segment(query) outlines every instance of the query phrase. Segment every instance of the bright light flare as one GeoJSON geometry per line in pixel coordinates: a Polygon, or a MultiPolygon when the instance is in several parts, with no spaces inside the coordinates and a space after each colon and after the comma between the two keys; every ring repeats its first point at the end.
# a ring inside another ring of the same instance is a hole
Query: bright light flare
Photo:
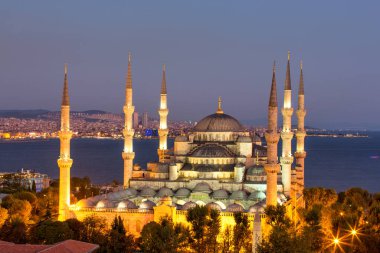
{"type": "Polygon", "coordinates": [[[334,238],[333,241],[334,244],[337,245],[341,242],[340,241],[339,238],[334,238]]]}
{"type": "Polygon", "coordinates": [[[351,229],[351,235],[355,236],[356,234],[357,236],[357,232],[354,228],[352,231],[351,229]]]}

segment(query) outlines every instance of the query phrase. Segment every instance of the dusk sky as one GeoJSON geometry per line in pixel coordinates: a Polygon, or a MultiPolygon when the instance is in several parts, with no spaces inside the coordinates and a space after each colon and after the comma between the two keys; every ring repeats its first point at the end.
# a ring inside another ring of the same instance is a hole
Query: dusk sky
{"type": "Polygon", "coordinates": [[[361,128],[380,129],[380,1],[174,1],[19,1],[12,0],[0,2],[0,110],[17,109],[38,109],[59,110],[62,92],[64,62],[69,64],[69,85],[72,111],[95,109],[121,113],[124,100],[125,78],[127,68],[128,50],[132,52],[134,99],[136,111],[156,116],[159,103],[162,64],[166,63],[169,111],[169,120],[197,120],[216,111],[217,97],[222,95],[224,111],[242,121],[265,122],[272,72],[273,60],[277,62],[277,82],[281,107],[285,75],[287,51],[291,51],[292,84],[294,96],[293,105],[296,106],[299,77],[299,61],[303,60],[304,70],[306,106],[308,112],[305,125],[332,128],[361,128]]]}

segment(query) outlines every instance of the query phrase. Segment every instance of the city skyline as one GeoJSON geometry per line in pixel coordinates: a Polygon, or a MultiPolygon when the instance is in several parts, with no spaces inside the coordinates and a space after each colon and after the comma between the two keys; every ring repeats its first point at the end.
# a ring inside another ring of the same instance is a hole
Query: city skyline
{"type": "Polygon", "coordinates": [[[265,121],[265,100],[270,82],[272,62],[276,59],[278,84],[281,96],[285,79],[286,57],[287,51],[291,50],[291,78],[294,85],[299,83],[299,61],[303,59],[307,97],[311,95],[307,105],[314,117],[306,120],[306,125],[324,128],[357,128],[380,129],[380,124],[372,115],[378,114],[377,83],[380,77],[377,71],[379,51],[376,47],[380,38],[378,34],[374,33],[378,19],[372,6],[360,5],[350,1],[329,3],[329,8],[321,4],[300,3],[293,5],[286,3],[277,3],[278,9],[264,3],[235,6],[227,3],[214,4],[197,2],[190,4],[180,4],[172,2],[154,3],[148,6],[137,3],[115,3],[104,7],[97,3],[92,4],[91,12],[81,15],[87,7],[86,1],[76,5],[43,2],[33,3],[6,2],[2,4],[1,27],[4,33],[0,48],[3,59],[0,63],[0,82],[5,92],[0,93],[0,109],[45,109],[58,111],[57,102],[60,98],[61,75],[64,63],[68,63],[73,111],[96,109],[122,114],[123,95],[129,50],[132,54],[136,111],[157,115],[161,78],[161,66],[164,62],[167,67],[167,82],[170,111],[169,120],[198,120],[205,114],[215,111],[218,95],[222,96],[225,112],[235,115],[242,121],[265,121]],[[197,19],[193,18],[192,13],[197,13],[197,19]]]}

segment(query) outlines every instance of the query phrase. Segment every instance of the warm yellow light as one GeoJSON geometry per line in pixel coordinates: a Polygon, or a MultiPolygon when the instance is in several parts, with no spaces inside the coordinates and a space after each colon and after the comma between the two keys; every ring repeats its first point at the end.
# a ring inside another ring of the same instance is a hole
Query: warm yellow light
{"type": "Polygon", "coordinates": [[[335,245],[339,244],[340,240],[337,238],[336,237],[333,241],[333,242],[335,245]]]}
{"type": "Polygon", "coordinates": [[[357,232],[354,228],[351,232],[352,235],[356,235],[357,233],[357,232]]]}
{"type": "Polygon", "coordinates": [[[340,212],[340,216],[343,216],[345,214],[342,212],[340,212]]]}

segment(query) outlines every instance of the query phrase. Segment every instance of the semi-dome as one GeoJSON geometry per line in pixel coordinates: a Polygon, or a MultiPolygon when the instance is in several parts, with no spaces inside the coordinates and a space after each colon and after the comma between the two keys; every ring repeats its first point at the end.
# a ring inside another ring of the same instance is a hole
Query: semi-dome
{"type": "Polygon", "coordinates": [[[265,170],[264,172],[264,167],[261,165],[255,165],[255,166],[248,168],[247,173],[247,175],[252,175],[257,176],[266,175],[265,170]]]}
{"type": "Polygon", "coordinates": [[[191,191],[189,189],[185,188],[179,188],[176,193],[175,196],[175,197],[180,198],[186,198],[190,195],[191,191]]]}
{"type": "Polygon", "coordinates": [[[221,113],[216,113],[208,116],[199,121],[195,127],[194,126],[194,131],[197,132],[239,132],[243,131],[243,127],[238,120],[231,116],[227,114],[221,113]]]}
{"type": "Polygon", "coordinates": [[[212,209],[220,211],[222,211],[222,210],[221,206],[214,202],[209,202],[211,203],[206,204],[206,207],[212,209]]]}
{"type": "Polygon", "coordinates": [[[223,189],[218,189],[220,190],[217,190],[212,193],[212,197],[215,199],[228,199],[229,194],[228,193],[227,191],[223,189]]]}
{"type": "Polygon", "coordinates": [[[117,208],[120,209],[137,209],[137,207],[134,202],[133,202],[129,200],[125,200],[120,202],[119,201],[117,208]]]}
{"type": "Polygon", "coordinates": [[[141,202],[140,206],[139,204],[139,209],[148,210],[153,210],[153,207],[157,205],[152,201],[148,200],[144,200],[146,201],[141,202]]]}
{"type": "Polygon", "coordinates": [[[170,189],[166,187],[161,187],[163,188],[160,188],[156,196],[156,197],[160,197],[169,196],[169,197],[173,196],[173,191],[170,189]]]}
{"type": "Polygon", "coordinates": [[[230,150],[229,151],[226,147],[215,144],[208,144],[200,146],[190,153],[189,156],[194,157],[207,157],[205,158],[214,157],[235,157],[235,153],[234,155],[230,150]]]}
{"type": "Polygon", "coordinates": [[[239,205],[241,204],[234,203],[232,205],[231,203],[228,207],[227,205],[226,211],[229,212],[244,212],[244,210],[243,206],[239,205]]]}
{"type": "Polygon", "coordinates": [[[251,213],[262,212],[264,208],[262,204],[263,203],[258,202],[260,203],[257,203],[253,205],[248,208],[248,212],[251,213]]]}
{"type": "Polygon", "coordinates": [[[153,191],[153,189],[149,187],[146,187],[142,189],[139,195],[142,197],[151,197],[155,196],[156,193],[154,189],[153,191]]]}
{"type": "Polygon", "coordinates": [[[210,184],[208,184],[205,182],[201,182],[199,183],[194,187],[193,192],[197,192],[210,193],[212,191],[209,185],[210,184]]]}
{"type": "Polygon", "coordinates": [[[246,200],[247,196],[246,192],[241,190],[239,190],[232,192],[232,193],[230,197],[230,199],[235,200],[246,200]]]}
{"type": "Polygon", "coordinates": [[[264,192],[260,191],[255,191],[251,193],[249,197],[249,200],[262,200],[266,198],[266,194],[264,192]]]}
{"type": "Polygon", "coordinates": [[[82,199],[76,203],[76,206],[83,208],[87,207],[91,207],[94,206],[93,200],[92,202],[90,199],[82,199]]]}
{"type": "Polygon", "coordinates": [[[114,206],[112,202],[107,199],[105,199],[100,201],[96,204],[96,208],[113,208],[114,206]]]}
{"type": "Polygon", "coordinates": [[[190,202],[186,202],[182,207],[182,210],[187,210],[195,207],[198,205],[194,202],[192,201],[188,201],[190,202]]]}
{"type": "Polygon", "coordinates": [[[132,188],[128,188],[123,191],[127,198],[136,197],[138,193],[136,189],[132,188]]]}

